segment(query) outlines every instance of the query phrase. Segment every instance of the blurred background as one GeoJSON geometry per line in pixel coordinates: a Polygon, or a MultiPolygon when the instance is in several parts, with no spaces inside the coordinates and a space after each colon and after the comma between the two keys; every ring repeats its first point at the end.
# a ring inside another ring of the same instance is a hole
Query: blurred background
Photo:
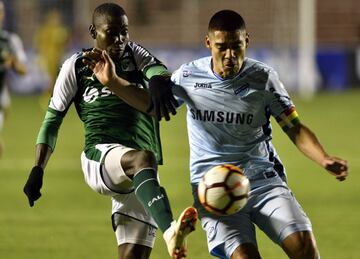
{"type": "MultiPolygon", "coordinates": [[[[347,159],[350,166],[349,180],[339,183],[317,165],[299,153],[277,124],[273,123],[273,142],[287,170],[289,185],[311,220],[322,258],[329,259],[359,259],[359,254],[360,222],[359,189],[360,177],[359,142],[360,117],[359,112],[360,87],[360,0],[120,0],[111,0],[124,7],[130,19],[130,38],[144,46],[161,59],[172,71],[180,64],[209,54],[203,43],[209,18],[220,9],[233,9],[241,13],[247,23],[250,40],[248,56],[258,59],[274,67],[291,95],[303,122],[315,131],[321,142],[330,154],[347,159]]],[[[96,6],[104,2],[95,0],[4,0],[6,13],[3,29],[17,33],[23,42],[27,57],[28,74],[22,77],[9,73],[9,82],[12,104],[9,108],[4,127],[0,132],[0,147],[4,146],[0,161],[0,259],[93,259],[116,258],[116,243],[110,220],[111,203],[109,198],[95,193],[84,182],[79,159],[83,144],[83,126],[72,106],[61,127],[55,152],[47,165],[41,199],[31,209],[22,190],[34,161],[34,147],[37,134],[43,119],[51,88],[61,63],[74,52],[93,46],[88,33],[92,12],[96,6]]],[[[170,121],[161,123],[161,133],[165,165],[160,167],[161,184],[166,187],[175,215],[179,214],[183,208],[192,204],[188,167],[189,163],[189,154],[185,121],[186,110],[183,106],[170,121]]],[[[198,223],[198,231],[189,237],[189,259],[211,259],[207,251],[205,235],[198,223]]],[[[279,246],[275,245],[259,230],[257,236],[262,259],[287,259],[279,246]]],[[[151,258],[156,259],[168,258],[162,235],[159,231],[151,258]]]]}
{"type": "MultiPolygon", "coordinates": [[[[124,7],[130,19],[130,38],[146,47],[160,58],[172,71],[181,63],[209,54],[203,45],[203,41],[208,21],[212,14],[221,9],[235,9],[245,18],[251,42],[248,56],[262,60],[277,69],[288,90],[299,93],[306,97],[311,96],[318,90],[326,89],[338,91],[359,85],[360,75],[360,2],[356,0],[251,0],[184,0],[178,1],[156,0],[124,0],[115,2],[124,7]]],[[[57,60],[66,58],[73,52],[92,45],[87,29],[91,21],[91,15],[94,8],[105,1],[91,0],[5,0],[6,16],[4,28],[17,33],[23,40],[32,73],[21,79],[26,82],[12,84],[11,89],[18,93],[32,93],[42,91],[52,79],[43,71],[50,70],[44,67],[44,56],[53,59],[52,64],[57,64],[57,60]],[[54,50],[48,50],[53,46],[54,50]]]]}

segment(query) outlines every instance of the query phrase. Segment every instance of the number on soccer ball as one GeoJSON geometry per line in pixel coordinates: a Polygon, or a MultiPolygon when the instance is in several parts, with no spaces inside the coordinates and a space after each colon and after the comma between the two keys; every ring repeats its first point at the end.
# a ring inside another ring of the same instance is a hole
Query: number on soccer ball
{"type": "Polygon", "coordinates": [[[219,165],[212,168],[205,173],[198,186],[198,196],[201,203],[208,211],[220,215],[230,215],[236,213],[246,205],[250,189],[249,181],[240,168],[229,164],[222,164],[224,165],[219,165]]]}

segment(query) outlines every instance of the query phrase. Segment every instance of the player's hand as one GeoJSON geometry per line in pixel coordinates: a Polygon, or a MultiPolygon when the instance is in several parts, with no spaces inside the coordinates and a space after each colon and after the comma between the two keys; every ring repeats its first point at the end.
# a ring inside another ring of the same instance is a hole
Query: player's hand
{"type": "Polygon", "coordinates": [[[335,176],[337,180],[342,181],[344,181],[348,175],[348,168],[347,161],[344,160],[336,157],[327,157],[324,162],[324,166],[327,171],[331,174],[335,176]]]}
{"type": "Polygon", "coordinates": [[[42,186],[43,180],[43,169],[39,166],[34,166],[31,171],[27,181],[23,189],[23,190],[27,197],[29,202],[30,207],[34,207],[34,201],[38,200],[41,196],[40,190],[42,186]]]}
{"type": "Polygon", "coordinates": [[[149,83],[150,104],[147,110],[148,113],[154,110],[157,119],[160,121],[163,116],[167,121],[170,120],[170,113],[174,115],[176,114],[176,108],[178,105],[178,103],[174,97],[171,88],[172,83],[169,76],[159,75],[155,75],[150,78],[149,83]]]}
{"type": "Polygon", "coordinates": [[[95,48],[90,51],[87,51],[83,53],[83,63],[92,70],[94,74],[101,84],[108,86],[111,85],[111,81],[116,77],[115,66],[115,65],[111,58],[105,50],[102,50],[95,48]]]}

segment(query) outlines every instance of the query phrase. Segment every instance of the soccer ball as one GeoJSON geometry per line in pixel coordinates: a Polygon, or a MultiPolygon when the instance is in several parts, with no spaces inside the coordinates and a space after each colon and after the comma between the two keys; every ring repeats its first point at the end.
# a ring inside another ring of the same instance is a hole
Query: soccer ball
{"type": "Polygon", "coordinates": [[[212,168],[206,172],[200,181],[198,187],[198,195],[200,202],[204,207],[208,211],[218,215],[230,215],[236,213],[246,205],[248,199],[250,188],[250,184],[248,179],[240,168],[229,164],[222,164],[224,165],[219,165],[212,168]]]}

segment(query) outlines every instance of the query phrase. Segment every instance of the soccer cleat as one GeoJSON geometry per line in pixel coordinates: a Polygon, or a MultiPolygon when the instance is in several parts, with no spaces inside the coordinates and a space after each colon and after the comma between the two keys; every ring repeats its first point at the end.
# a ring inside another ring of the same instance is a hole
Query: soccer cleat
{"type": "Polygon", "coordinates": [[[196,209],[192,207],[187,207],[181,214],[178,221],[173,221],[170,227],[164,232],[163,236],[167,245],[168,251],[172,259],[177,259],[186,257],[187,248],[186,243],[186,238],[191,232],[195,230],[195,226],[198,218],[198,214],[196,209]]]}

